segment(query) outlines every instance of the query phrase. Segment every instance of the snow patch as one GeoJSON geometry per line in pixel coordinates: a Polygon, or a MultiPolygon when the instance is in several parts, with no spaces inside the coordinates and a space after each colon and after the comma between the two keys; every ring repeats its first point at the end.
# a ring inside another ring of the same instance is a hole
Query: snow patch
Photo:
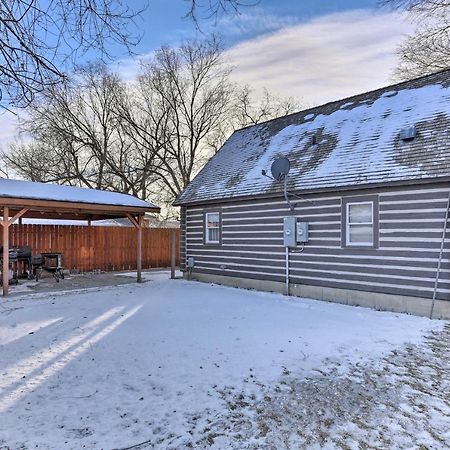
{"type": "MultiPolygon", "coordinates": [[[[344,368],[351,363],[362,367],[407,343],[420,343],[429,331],[442,329],[444,323],[423,318],[296,298],[179,280],[168,280],[169,273],[158,272],[149,274],[150,283],[127,285],[95,291],[9,301],[0,308],[0,447],[57,449],[90,448],[125,448],[148,440],[158,448],[184,448],[184,442],[197,442],[205,437],[205,429],[212,421],[229,410],[223,393],[256,395],[261,385],[276,388],[279,379],[289,373],[299,382],[328,367],[330,359],[344,368]]],[[[215,448],[222,448],[218,437],[215,448]]]]}
{"type": "Polygon", "coordinates": [[[146,208],[155,208],[156,206],[148,202],[139,199],[130,195],[114,192],[60,185],[56,185],[44,183],[0,178],[0,197],[34,199],[56,201],[63,201],[111,205],[130,206],[146,208]]]}

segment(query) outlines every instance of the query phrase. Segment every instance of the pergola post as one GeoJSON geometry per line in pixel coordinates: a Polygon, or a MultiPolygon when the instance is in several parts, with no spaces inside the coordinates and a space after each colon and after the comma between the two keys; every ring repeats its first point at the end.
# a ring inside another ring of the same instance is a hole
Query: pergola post
{"type": "Polygon", "coordinates": [[[138,283],[142,283],[142,232],[143,216],[139,216],[137,222],[138,222],[137,231],[137,281],[138,283]]]}
{"type": "Polygon", "coordinates": [[[9,288],[9,230],[10,226],[22,217],[29,209],[23,208],[9,220],[9,207],[4,205],[3,210],[3,220],[0,220],[1,224],[3,228],[3,261],[2,276],[3,292],[3,296],[8,296],[9,288]]]}
{"type": "Polygon", "coordinates": [[[5,298],[8,294],[9,288],[9,224],[9,207],[4,206],[3,211],[3,219],[2,223],[3,229],[3,260],[2,279],[3,295],[5,298]]]}
{"type": "Polygon", "coordinates": [[[143,216],[134,217],[130,214],[127,214],[127,217],[137,230],[137,282],[142,284],[142,236],[143,216]]]}

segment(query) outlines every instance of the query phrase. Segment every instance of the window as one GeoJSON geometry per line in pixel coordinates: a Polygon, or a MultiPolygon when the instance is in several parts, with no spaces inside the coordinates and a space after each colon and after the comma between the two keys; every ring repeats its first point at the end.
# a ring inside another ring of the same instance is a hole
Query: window
{"type": "Polygon", "coordinates": [[[373,202],[346,203],[346,246],[374,246],[374,223],[373,202]]]}
{"type": "Polygon", "coordinates": [[[218,212],[205,213],[205,243],[210,244],[220,244],[220,213],[218,212]]]}

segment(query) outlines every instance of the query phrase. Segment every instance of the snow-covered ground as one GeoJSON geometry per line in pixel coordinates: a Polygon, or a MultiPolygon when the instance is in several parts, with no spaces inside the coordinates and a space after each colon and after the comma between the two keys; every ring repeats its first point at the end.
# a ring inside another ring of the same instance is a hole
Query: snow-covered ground
{"type": "Polygon", "coordinates": [[[86,292],[29,296],[0,304],[0,449],[106,449],[145,448],[172,449],[213,448],[217,449],[348,448],[418,448],[422,444],[432,448],[446,448],[450,443],[450,367],[449,332],[447,323],[410,316],[205,284],[169,279],[166,272],[146,274],[148,282],[86,292]]]}

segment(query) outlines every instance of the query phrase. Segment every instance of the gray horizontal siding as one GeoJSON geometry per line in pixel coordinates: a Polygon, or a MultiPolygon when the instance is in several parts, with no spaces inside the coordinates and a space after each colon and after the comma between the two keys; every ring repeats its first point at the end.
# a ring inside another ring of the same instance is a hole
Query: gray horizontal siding
{"type": "MultiPolygon", "coordinates": [[[[293,202],[296,206],[295,214],[299,219],[309,222],[310,239],[301,253],[290,251],[290,278],[292,282],[322,286],[331,286],[377,292],[431,297],[433,288],[449,186],[443,184],[427,184],[429,185],[364,190],[345,192],[345,195],[379,194],[379,249],[341,248],[341,195],[315,194],[293,202]]],[[[258,199],[254,201],[229,202],[218,205],[222,214],[222,245],[212,247],[203,244],[203,207],[187,207],[185,215],[186,232],[182,227],[182,256],[195,256],[195,270],[200,272],[279,281],[284,281],[285,259],[282,234],[282,218],[290,213],[284,199],[258,199]]],[[[450,231],[446,241],[438,294],[438,298],[450,299],[450,231]]]]}

